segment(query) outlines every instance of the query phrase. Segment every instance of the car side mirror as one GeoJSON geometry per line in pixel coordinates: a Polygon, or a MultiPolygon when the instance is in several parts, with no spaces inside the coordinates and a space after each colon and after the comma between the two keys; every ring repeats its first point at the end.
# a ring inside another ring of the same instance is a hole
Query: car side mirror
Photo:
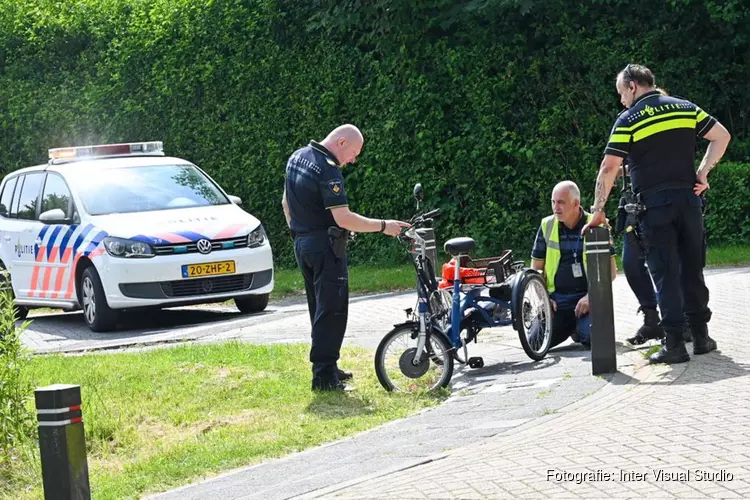
{"type": "Polygon", "coordinates": [[[242,204],[242,200],[240,197],[232,195],[228,195],[228,197],[232,203],[236,205],[240,205],[242,204]]]}
{"type": "Polygon", "coordinates": [[[69,221],[64,212],[60,208],[56,208],[43,212],[38,219],[42,222],[53,224],[68,223],[69,221]]]}

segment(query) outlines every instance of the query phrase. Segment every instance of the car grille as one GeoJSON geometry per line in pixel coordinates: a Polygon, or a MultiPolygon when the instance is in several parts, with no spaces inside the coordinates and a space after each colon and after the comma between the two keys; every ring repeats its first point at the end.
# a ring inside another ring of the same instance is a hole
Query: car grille
{"type": "MultiPolygon", "coordinates": [[[[158,255],[183,254],[198,253],[197,242],[185,243],[162,245],[157,245],[153,246],[154,253],[158,255]]],[[[247,236],[233,238],[213,240],[211,239],[212,251],[224,250],[228,250],[247,247],[247,236]]]]}
{"type": "Polygon", "coordinates": [[[198,297],[210,295],[252,290],[262,288],[271,282],[274,272],[270,269],[253,273],[180,280],[157,282],[135,283],[123,283],[119,285],[121,291],[126,297],[153,299],[198,297]]]}

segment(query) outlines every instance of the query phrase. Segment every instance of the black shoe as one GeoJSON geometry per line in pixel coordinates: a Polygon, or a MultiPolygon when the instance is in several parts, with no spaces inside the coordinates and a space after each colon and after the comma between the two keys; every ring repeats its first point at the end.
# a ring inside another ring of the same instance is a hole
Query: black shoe
{"type": "Polygon", "coordinates": [[[649,358],[651,364],[659,363],[674,364],[686,362],[690,360],[690,358],[685,346],[684,342],[681,342],[674,347],[669,347],[665,345],[656,353],[651,355],[649,358]]]}
{"type": "Polygon", "coordinates": [[[682,338],[683,336],[683,341],[687,343],[693,342],[693,336],[691,332],[692,331],[685,329],[687,330],[683,331],[682,338]]]}
{"type": "Polygon", "coordinates": [[[691,325],[690,329],[694,338],[693,345],[693,353],[696,355],[705,354],[717,349],[717,342],[708,335],[708,329],[706,324],[700,325],[691,325]]]}
{"type": "Polygon", "coordinates": [[[698,355],[705,354],[717,349],[717,344],[715,340],[709,337],[706,338],[706,339],[700,342],[693,342],[693,351],[694,355],[698,355]]]}
{"type": "Polygon", "coordinates": [[[650,309],[639,307],[638,312],[643,311],[644,315],[644,324],[639,329],[633,337],[626,339],[628,343],[634,346],[641,345],[652,339],[665,339],[665,331],[659,324],[659,317],[658,312],[654,309],[650,309]]]}
{"type": "Polygon", "coordinates": [[[313,379],[312,384],[312,391],[335,392],[342,392],[347,390],[347,386],[343,382],[339,381],[322,381],[319,379],[313,379]]]}
{"type": "Polygon", "coordinates": [[[348,380],[353,378],[353,374],[351,372],[347,372],[337,368],[337,376],[339,380],[339,381],[343,381],[348,380]]]}

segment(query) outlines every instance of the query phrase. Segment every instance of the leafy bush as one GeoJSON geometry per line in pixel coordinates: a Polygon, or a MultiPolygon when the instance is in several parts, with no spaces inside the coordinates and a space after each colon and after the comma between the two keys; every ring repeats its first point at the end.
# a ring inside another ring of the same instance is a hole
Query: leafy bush
{"type": "Polygon", "coordinates": [[[707,193],[707,206],[705,226],[710,243],[722,245],[747,245],[750,241],[750,164],[720,163],[709,175],[709,183],[711,187],[707,193]]]}
{"type": "MultiPolygon", "coordinates": [[[[20,340],[21,331],[26,327],[26,323],[19,328],[15,326],[16,314],[12,293],[7,286],[0,286],[0,479],[5,475],[6,469],[10,468],[8,461],[16,460],[16,453],[21,452],[21,448],[33,437],[35,429],[35,419],[29,405],[33,392],[32,388],[26,376],[25,370],[29,362],[29,357],[20,340]]],[[[0,283],[9,278],[3,269],[0,283]]]]}
{"type": "MultiPolygon", "coordinates": [[[[750,97],[750,13],[741,1],[669,0],[655,10],[651,1],[597,0],[586,2],[515,0],[340,1],[330,0],[147,0],[6,0],[0,7],[0,166],[6,172],[45,159],[47,147],[121,141],[163,140],[168,153],[189,159],[202,167],[266,224],[278,264],[293,265],[292,248],[280,204],[286,160],[293,150],[344,122],[356,123],[367,137],[361,161],[344,171],[352,209],[372,217],[407,218],[412,212],[411,185],[418,180],[426,187],[426,206],[441,208],[445,214],[438,227],[439,239],[468,234],[476,239],[483,256],[511,247],[528,252],[538,220],[548,212],[549,192],[563,178],[575,179],[584,193],[584,205],[591,204],[595,176],[611,125],[620,109],[614,86],[614,75],[629,62],[643,62],[654,69],[659,86],[692,100],[720,119],[734,136],[727,158],[737,162],[750,162],[747,110],[742,106],[750,97]]],[[[352,249],[352,263],[405,260],[405,254],[394,240],[378,235],[363,235],[352,249]]],[[[711,236],[748,234],[735,223],[737,213],[723,213],[717,199],[710,218],[711,236]]]]}

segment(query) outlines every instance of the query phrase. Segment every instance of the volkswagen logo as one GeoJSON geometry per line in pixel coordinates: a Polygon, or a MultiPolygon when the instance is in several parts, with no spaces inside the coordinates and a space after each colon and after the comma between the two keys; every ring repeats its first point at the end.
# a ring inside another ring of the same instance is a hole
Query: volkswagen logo
{"type": "Polygon", "coordinates": [[[211,252],[212,250],[212,244],[209,240],[205,239],[201,239],[197,241],[197,248],[199,252],[203,254],[207,254],[211,252]]]}

